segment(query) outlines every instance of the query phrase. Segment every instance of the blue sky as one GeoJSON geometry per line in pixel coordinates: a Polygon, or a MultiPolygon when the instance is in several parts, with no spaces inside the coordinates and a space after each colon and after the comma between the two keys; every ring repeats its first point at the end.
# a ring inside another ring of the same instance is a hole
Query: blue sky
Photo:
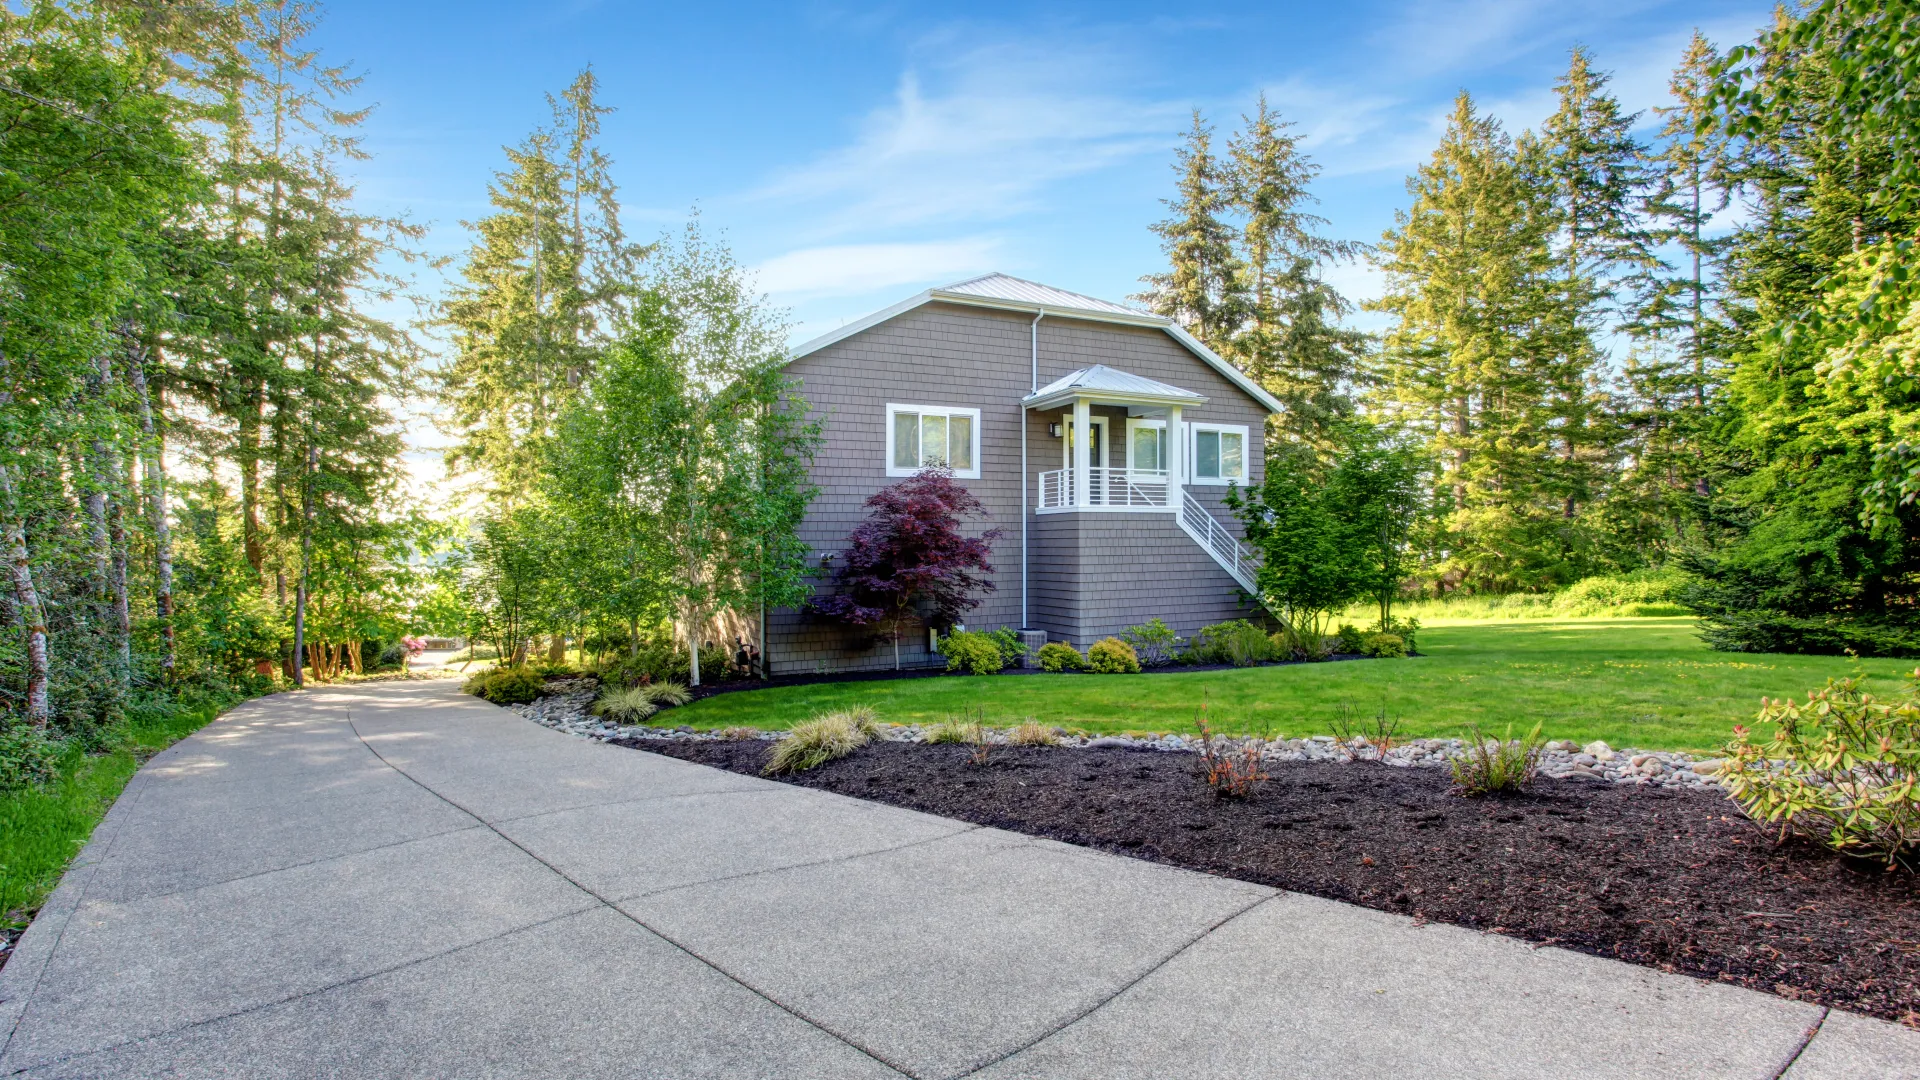
{"type": "MultiPolygon", "coordinates": [[[[1135,4],[625,4],[609,1],[415,3],[333,0],[314,44],[366,76],[357,102],[378,105],[363,134],[372,159],[352,166],[363,206],[427,224],[432,253],[458,256],[468,240],[459,222],[486,213],[486,186],[508,145],[548,119],[545,99],[591,62],[616,112],[604,124],[629,231],[644,238],[678,226],[695,204],[793,321],[795,339],[809,337],[928,286],[994,269],[1111,299],[1122,299],[1163,262],[1147,225],[1163,215],[1173,148],[1196,106],[1226,134],[1263,89],[1325,170],[1315,187],[1333,236],[1373,242],[1405,203],[1404,177],[1430,153],[1454,94],[1465,88],[1516,132],[1552,112],[1551,86],[1575,43],[1587,45],[1630,110],[1663,104],[1668,74],[1695,26],[1725,48],[1769,21],[1769,0],[1658,0],[1135,4]]],[[[1376,292],[1375,276],[1359,265],[1330,275],[1356,300],[1376,292]]]]}

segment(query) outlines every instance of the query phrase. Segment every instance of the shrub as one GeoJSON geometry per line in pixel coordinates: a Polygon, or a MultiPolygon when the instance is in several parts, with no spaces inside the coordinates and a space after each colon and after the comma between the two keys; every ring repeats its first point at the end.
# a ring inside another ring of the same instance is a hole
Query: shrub
{"type": "Polygon", "coordinates": [[[1536,777],[1542,748],[1541,725],[1537,723],[1524,739],[1512,740],[1510,725],[1505,739],[1495,740],[1488,737],[1476,726],[1469,728],[1465,754],[1452,760],[1452,772],[1460,793],[1469,796],[1479,796],[1499,792],[1516,792],[1529,787],[1536,777]]]}
{"type": "Polygon", "coordinates": [[[1252,666],[1275,656],[1275,648],[1266,631],[1245,620],[1231,620],[1202,628],[1196,636],[1189,651],[1195,661],[1201,663],[1222,663],[1237,666],[1252,666]]]}
{"type": "MultiPolygon", "coordinates": [[[[593,669],[604,683],[627,686],[671,681],[685,683],[690,679],[690,665],[685,647],[666,642],[645,645],[635,654],[610,658],[593,669]]],[[[723,646],[702,647],[700,658],[703,681],[723,681],[737,676],[731,656],[723,646]]]]}
{"type": "Polygon", "coordinates": [[[614,687],[606,689],[594,704],[592,710],[597,715],[624,726],[638,724],[653,716],[660,709],[648,693],[651,687],[640,686],[636,687],[614,687]]]}
{"type": "Polygon", "coordinates": [[[1351,624],[1341,624],[1336,632],[1335,637],[1338,642],[1338,650],[1343,653],[1350,654],[1361,653],[1363,646],[1363,633],[1351,624]]]}
{"type": "Polygon", "coordinates": [[[1202,779],[1218,798],[1237,799],[1250,795],[1258,784],[1270,778],[1264,768],[1263,741],[1252,738],[1235,740],[1213,734],[1206,720],[1206,707],[1203,701],[1195,721],[1199,739],[1202,779]]]}
{"type": "Polygon", "coordinates": [[[1720,776],[1731,797],[1754,821],[1815,840],[1840,853],[1913,866],[1920,851],[1920,670],[1903,698],[1881,703],[1862,690],[1856,678],[1830,681],[1825,688],[1810,693],[1804,706],[1785,699],[1764,702],[1758,721],[1778,724],[1772,739],[1757,744],[1745,727],[1738,727],[1720,776]]]}
{"type": "Polygon", "coordinates": [[[947,658],[946,671],[961,671],[976,675],[988,675],[998,673],[1005,666],[1005,656],[1000,643],[986,633],[959,631],[949,635],[941,642],[941,649],[947,658]]]}
{"type": "Polygon", "coordinates": [[[1060,642],[1051,642],[1038,649],[1037,657],[1042,669],[1048,672],[1078,671],[1085,666],[1085,660],[1081,655],[1070,643],[1060,642]]]}
{"type": "Polygon", "coordinates": [[[500,668],[479,673],[467,679],[463,686],[465,692],[499,705],[530,703],[538,697],[544,685],[543,677],[527,667],[500,668]]]}
{"type": "Polygon", "coordinates": [[[985,634],[1001,648],[1004,667],[1020,666],[1026,657],[1028,650],[1018,631],[1010,627],[1002,627],[985,634]]]}
{"type": "Polygon", "coordinates": [[[1669,608],[1679,605],[1691,581],[1688,575],[1677,567],[1638,570],[1627,574],[1589,577],[1576,582],[1554,596],[1553,607],[1557,613],[1568,615],[1630,614],[1632,609],[1643,606],[1669,608]]]}
{"type": "Polygon", "coordinates": [[[1086,658],[1087,670],[1098,673],[1139,673],[1142,667],[1132,646],[1118,638],[1110,637],[1090,645],[1086,658]]]}
{"type": "Polygon", "coordinates": [[[53,776],[61,747],[43,732],[23,722],[0,732],[0,793],[44,783],[53,776]]]}
{"type": "Polygon", "coordinates": [[[1417,652],[1417,635],[1420,629],[1420,624],[1417,618],[1390,619],[1383,623],[1375,623],[1371,632],[1397,635],[1402,639],[1408,654],[1417,652]]]}
{"type": "Polygon", "coordinates": [[[1397,634],[1376,632],[1365,635],[1362,640],[1362,651],[1368,656],[1382,658],[1405,658],[1408,652],[1405,640],[1397,634]]]}
{"type": "Polygon", "coordinates": [[[1124,639],[1134,647],[1139,663],[1146,666],[1159,666],[1171,663],[1184,641],[1158,616],[1144,624],[1127,628],[1123,634],[1124,639]]]}
{"type": "Polygon", "coordinates": [[[1026,721],[1009,729],[1007,737],[1007,744],[1017,746],[1057,746],[1061,742],[1057,732],[1051,727],[1041,724],[1031,718],[1026,721]]]}
{"type": "Polygon", "coordinates": [[[776,743],[764,771],[768,775],[803,771],[847,755],[871,741],[878,732],[875,714],[869,707],[857,706],[846,710],[827,714],[793,726],[785,737],[776,743]]]}
{"type": "Polygon", "coordinates": [[[760,736],[759,730],[751,727],[737,726],[731,726],[723,729],[720,733],[721,738],[731,741],[739,741],[758,740],[760,736]]]}

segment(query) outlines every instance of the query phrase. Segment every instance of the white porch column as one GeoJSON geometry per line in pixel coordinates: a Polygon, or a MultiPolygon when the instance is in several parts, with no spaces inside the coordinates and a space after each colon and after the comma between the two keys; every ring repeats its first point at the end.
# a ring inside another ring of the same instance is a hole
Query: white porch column
{"type": "Polygon", "coordinates": [[[1168,507],[1176,514],[1181,514],[1183,506],[1184,442],[1181,429],[1182,419],[1182,405],[1169,405],[1166,434],[1166,459],[1165,466],[1168,472],[1167,495],[1168,507]]]}
{"type": "Polygon", "coordinates": [[[1090,403],[1086,397],[1075,397],[1073,412],[1073,451],[1072,460],[1074,493],[1073,504],[1078,507],[1090,506],[1090,403]]]}

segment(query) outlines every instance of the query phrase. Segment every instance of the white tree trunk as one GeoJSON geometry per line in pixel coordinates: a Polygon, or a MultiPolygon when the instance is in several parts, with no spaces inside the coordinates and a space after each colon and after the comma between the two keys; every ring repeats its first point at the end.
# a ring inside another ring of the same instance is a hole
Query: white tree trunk
{"type": "Polygon", "coordinates": [[[5,499],[5,540],[11,581],[14,589],[16,610],[24,631],[28,670],[26,706],[28,720],[38,730],[45,731],[50,721],[48,636],[42,604],[32,578],[30,561],[22,517],[17,506],[10,471],[4,466],[0,466],[0,498],[5,499]]]}

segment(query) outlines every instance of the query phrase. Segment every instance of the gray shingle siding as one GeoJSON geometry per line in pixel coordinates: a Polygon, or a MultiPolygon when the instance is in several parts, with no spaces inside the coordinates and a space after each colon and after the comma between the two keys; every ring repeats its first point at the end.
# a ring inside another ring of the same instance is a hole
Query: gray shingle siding
{"type": "MultiPolygon", "coordinates": [[[[1029,315],[933,302],[795,360],[789,368],[825,435],[812,474],[821,490],[800,529],[801,539],[821,555],[840,550],[848,533],[866,517],[864,499],[896,479],[886,476],[886,404],[895,403],[980,408],[980,478],[960,481],[986,504],[991,517],[973,527],[1003,530],[993,549],[996,587],[965,620],[974,629],[1015,626],[1020,623],[1020,432],[1027,438],[1029,500],[1037,472],[1061,467],[1062,440],[1047,436],[1046,427],[1058,414],[1026,414],[1019,401],[1030,391],[1029,315]]],[[[1065,513],[1030,517],[1030,621],[1079,645],[1158,615],[1183,632],[1244,613],[1237,585],[1165,514],[1065,513]]],[[[1251,478],[1258,483],[1265,409],[1161,330],[1048,316],[1039,327],[1039,385],[1097,362],[1204,394],[1210,401],[1187,411],[1186,419],[1248,425],[1251,478]]],[[[895,662],[891,645],[855,643],[851,630],[795,611],[769,611],[765,650],[772,672],[780,674],[886,668],[895,662]]],[[[922,629],[901,642],[901,662],[908,666],[934,662],[922,629]]],[[[1124,410],[1096,406],[1096,413],[1111,416],[1112,465],[1124,466],[1124,410]]],[[[1225,488],[1192,487],[1195,497],[1238,530],[1222,502],[1225,488]]]]}

